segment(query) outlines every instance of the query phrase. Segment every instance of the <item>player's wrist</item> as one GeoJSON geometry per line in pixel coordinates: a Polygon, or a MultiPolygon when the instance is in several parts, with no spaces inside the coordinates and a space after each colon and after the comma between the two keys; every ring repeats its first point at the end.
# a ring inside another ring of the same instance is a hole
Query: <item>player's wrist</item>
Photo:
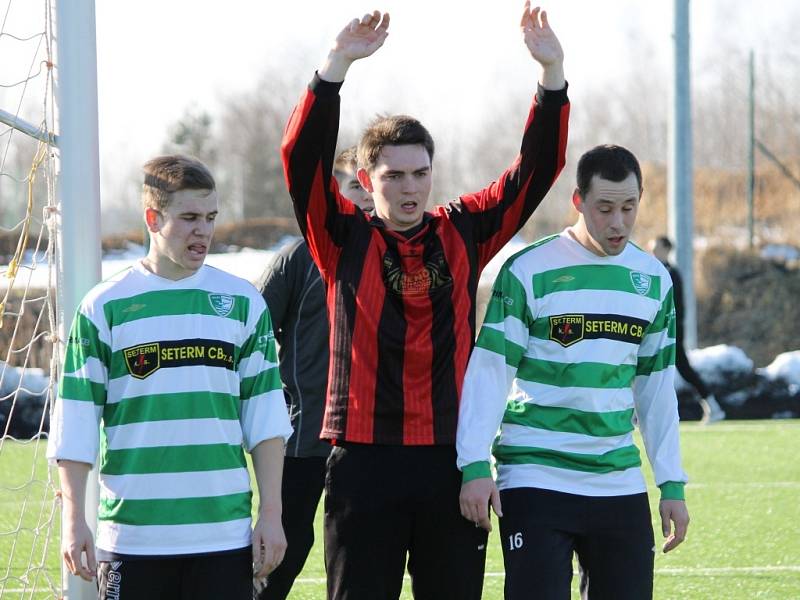
{"type": "Polygon", "coordinates": [[[489,461],[479,461],[468,464],[462,468],[462,484],[466,483],[475,479],[484,478],[491,478],[492,476],[491,469],[489,461]]]}
{"type": "Polygon", "coordinates": [[[661,500],[676,500],[685,501],[685,482],[673,482],[669,481],[663,483],[658,486],[661,493],[661,500]]]}

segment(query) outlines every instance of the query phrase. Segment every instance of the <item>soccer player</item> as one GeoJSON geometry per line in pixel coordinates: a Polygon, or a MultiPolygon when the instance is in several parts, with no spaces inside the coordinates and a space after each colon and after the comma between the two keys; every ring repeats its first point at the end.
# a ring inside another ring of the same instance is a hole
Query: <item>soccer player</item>
{"type": "Polygon", "coordinates": [[[676,314],[675,366],[677,371],[686,382],[697,391],[703,414],[701,422],[707,424],[725,419],[726,413],[720,406],[715,397],[708,389],[704,381],[691,365],[686,354],[683,344],[684,316],[684,304],[682,278],[677,268],[668,261],[673,245],[669,238],[664,236],[660,236],[650,242],[650,250],[662,263],[669,273],[673,284],[673,296],[676,314]]]}
{"type": "Polygon", "coordinates": [[[481,597],[487,533],[459,515],[460,474],[455,465],[455,439],[459,393],[475,331],[475,295],[480,272],[493,255],[523,226],[564,166],[568,111],[562,49],[544,14],[526,3],[521,24],[525,45],[542,68],[541,83],[525,126],[519,157],[491,186],[426,212],[432,181],[433,139],[418,120],[402,115],[376,119],[365,131],[358,146],[359,182],[373,197],[376,216],[370,217],[342,197],[331,173],[339,119],[339,89],[352,62],[375,53],[388,36],[389,15],[376,12],[352,21],[340,32],[328,56],[289,119],[282,147],[285,173],[298,222],[325,283],[331,334],[331,368],[322,436],[335,444],[326,466],[325,539],[329,599],[398,599],[407,558],[415,598],[468,600],[481,597]]]}
{"type": "MultiPolygon", "coordinates": [[[[314,519],[324,483],[325,464],[332,445],[326,440],[320,440],[328,376],[328,325],[324,284],[302,238],[280,250],[266,270],[261,290],[269,308],[277,342],[281,380],[294,431],[287,445],[283,468],[282,490],[283,526],[288,543],[285,557],[279,567],[269,575],[267,586],[260,594],[260,600],[282,600],[288,596],[294,581],[301,571],[314,542],[314,519]]],[[[341,153],[334,162],[334,175],[342,195],[366,213],[373,211],[371,195],[361,187],[357,179],[356,148],[352,146],[341,153]]]]}
{"type": "Polygon", "coordinates": [[[184,156],[159,156],[144,165],[143,213],[151,241],[147,257],[90,290],[79,307],[70,334],[48,446],[48,458],[57,460],[63,499],[62,555],[70,572],[91,581],[97,560],[99,598],[252,598],[253,569],[264,575],[281,561],[286,545],[281,523],[281,477],[284,442],[292,432],[281,390],[269,313],[261,296],[250,283],[203,264],[210,246],[218,209],[214,178],[201,162],[184,156]],[[83,511],[87,475],[100,451],[97,553],[83,511]],[[251,532],[251,488],[243,448],[251,453],[260,499],[257,521],[251,532]]]}
{"type": "Polygon", "coordinates": [[[620,146],[598,146],[580,157],[572,200],[579,214],[576,224],[517,253],[505,263],[495,282],[486,316],[467,370],[458,422],[458,464],[464,473],[460,500],[462,515],[478,524],[489,526],[489,501],[499,516],[506,574],[505,599],[512,600],[535,597],[543,600],[569,598],[573,551],[577,554],[588,599],[640,600],[652,597],[654,540],[639,451],[633,441],[634,424],[638,422],[661,495],[659,508],[667,553],[684,540],[689,519],[684,500],[685,475],[680,460],[677,403],[674,387],[675,320],[671,279],[661,263],[629,241],[642,194],[641,170],[635,156],[620,146]],[[497,484],[491,479],[490,445],[497,464],[497,484]]]}

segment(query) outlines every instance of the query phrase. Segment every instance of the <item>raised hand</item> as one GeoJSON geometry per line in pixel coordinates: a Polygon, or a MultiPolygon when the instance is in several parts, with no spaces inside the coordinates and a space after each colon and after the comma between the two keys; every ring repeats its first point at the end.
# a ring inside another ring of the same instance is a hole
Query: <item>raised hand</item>
{"type": "Polygon", "coordinates": [[[388,35],[388,28],[390,20],[389,14],[376,11],[370,14],[366,14],[360,19],[353,19],[338,35],[323,67],[318,71],[321,78],[327,81],[342,81],[350,65],[356,60],[370,56],[382,46],[388,35]]]}
{"type": "Polygon", "coordinates": [[[388,35],[388,29],[390,18],[388,13],[381,14],[378,10],[370,14],[366,14],[360,19],[354,19],[337,36],[332,52],[338,53],[352,61],[372,55],[377,49],[381,47],[388,35]]]}
{"type": "Polygon", "coordinates": [[[542,67],[540,82],[544,88],[551,90],[559,90],[564,88],[566,84],[563,66],[564,53],[557,37],[550,27],[546,12],[537,7],[531,10],[530,1],[526,0],[520,25],[524,41],[532,56],[542,67]]]}

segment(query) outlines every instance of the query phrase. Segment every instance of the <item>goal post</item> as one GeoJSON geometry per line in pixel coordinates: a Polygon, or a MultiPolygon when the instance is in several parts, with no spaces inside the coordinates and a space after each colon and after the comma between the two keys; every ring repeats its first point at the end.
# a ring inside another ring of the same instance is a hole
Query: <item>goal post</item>
{"type": "MultiPolygon", "coordinates": [[[[101,257],[99,152],[95,11],[95,0],[58,0],[56,13],[57,33],[57,94],[59,114],[59,151],[60,171],[58,184],[59,210],[58,270],[59,356],[63,358],[64,348],[75,312],[82,298],[101,279],[101,257]]],[[[97,595],[95,585],[70,574],[62,567],[64,574],[64,599],[69,600],[89,600],[97,595]]],[[[86,517],[90,528],[95,532],[98,501],[96,465],[90,474],[86,497],[86,517]]]]}

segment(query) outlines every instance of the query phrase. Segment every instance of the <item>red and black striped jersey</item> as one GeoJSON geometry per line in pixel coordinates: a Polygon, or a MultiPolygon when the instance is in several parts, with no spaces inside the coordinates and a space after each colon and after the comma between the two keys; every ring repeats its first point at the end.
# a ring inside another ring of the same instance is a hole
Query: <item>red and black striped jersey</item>
{"type": "Polygon", "coordinates": [[[332,173],[339,123],[339,83],[326,82],[315,76],[289,118],[282,146],[284,172],[298,222],[326,284],[330,332],[330,355],[328,395],[321,437],[341,441],[376,444],[428,445],[454,444],[461,388],[475,333],[475,300],[480,271],[529,218],[564,167],[569,109],[566,91],[538,90],[525,127],[520,153],[510,168],[488,187],[425,213],[422,225],[409,235],[387,229],[379,218],[370,218],[341,195],[332,173]]]}

